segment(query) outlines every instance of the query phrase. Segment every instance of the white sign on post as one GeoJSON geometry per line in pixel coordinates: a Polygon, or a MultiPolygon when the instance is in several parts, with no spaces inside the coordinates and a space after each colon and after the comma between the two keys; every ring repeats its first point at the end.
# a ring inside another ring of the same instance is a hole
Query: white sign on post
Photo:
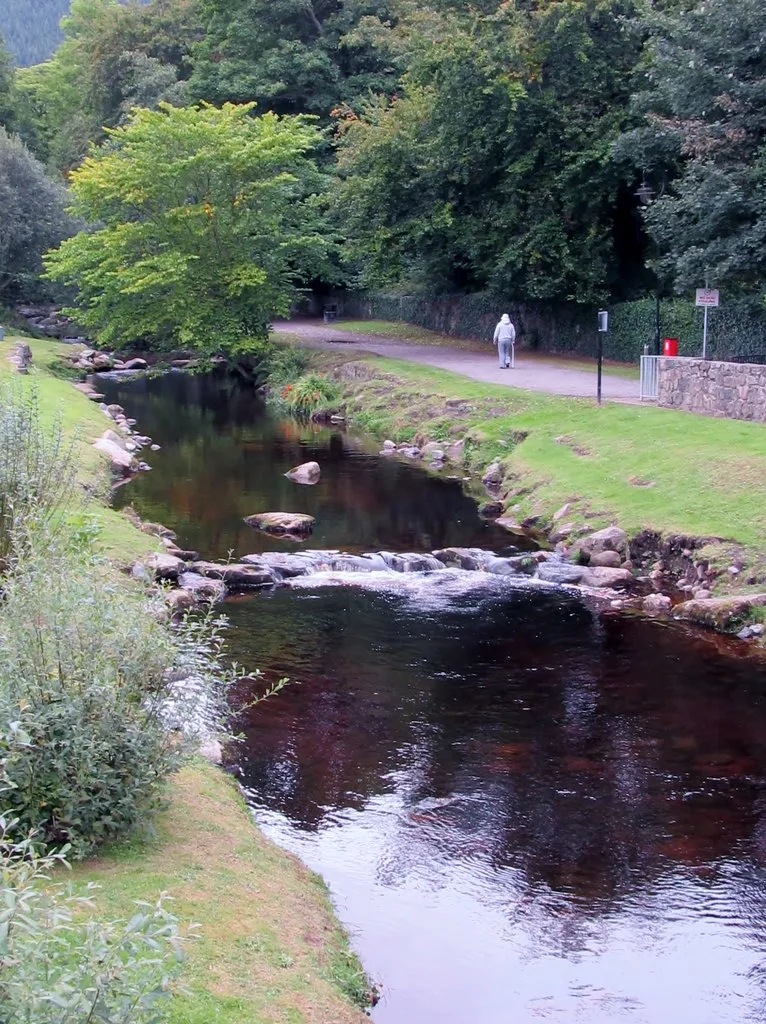
{"type": "Polygon", "coordinates": [[[715,289],[696,289],[696,306],[701,307],[719,307],[719,291],[715,289]]]}
{"type": "Polygon", "coordinates": [[[696,290],[696,307],[704,307],[703,347],[702,358],[707,359],[708,312],[708,308],[717,308],[719,305],[719,290],[705,288],[696,290]]]}

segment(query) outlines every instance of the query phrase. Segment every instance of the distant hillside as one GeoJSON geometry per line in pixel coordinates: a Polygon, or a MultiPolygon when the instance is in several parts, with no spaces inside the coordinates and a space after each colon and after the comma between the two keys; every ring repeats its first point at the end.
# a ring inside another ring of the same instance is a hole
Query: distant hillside
{"type": "Polygon", "coordinates": [[[0,32],[8,49],[19,66],[26,66],[40,62],[50,57],[61,40],[59,25],[60,19],[68,12],[70,0],[0,0],[0,32]]]}

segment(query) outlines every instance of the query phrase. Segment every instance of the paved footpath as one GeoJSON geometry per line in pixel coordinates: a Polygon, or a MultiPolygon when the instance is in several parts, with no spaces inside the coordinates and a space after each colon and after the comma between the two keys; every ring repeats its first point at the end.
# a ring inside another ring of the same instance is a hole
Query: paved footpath
{"type": "MultiPolygon", "coordinates": [[[[501,370],[498,366],[496,348],[487,342],[486,348],[462,349],[452,347],[409,343],[398,338],[337,330],[317,320],[297,320],[276,323],[273,330],[300,336],[309,347],[334,348],[344,343],[357,349],[455,372],[479,381],[568,396],[596,398],[596,372],[566,367],[566,361],[546,361],[544,357],[517,352],[515,369],[501,370]]],[[[603,399],[627,403],[639,401],[639,380],[611,374],[605,369],[602,385],[603,399]]]]}

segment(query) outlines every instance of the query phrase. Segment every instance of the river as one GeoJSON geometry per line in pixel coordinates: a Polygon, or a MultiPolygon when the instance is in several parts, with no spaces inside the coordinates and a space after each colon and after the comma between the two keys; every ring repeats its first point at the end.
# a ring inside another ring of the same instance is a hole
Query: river
{"type": "MultiPolygon", "coordinates": [[[[571,592],[476,573],[454,571],[428,574],[322,574],[225,603],[232,657],[274,679],[287,675],[292,684],[253,713],[237,713],[251,695],[243,685],[232,710],[244,738],[227,753],[262,829],[324,876],[366,968],[381,985],[382,999],[371,1015],[379,1024],[617,1024],[764,1024],[766,1014],[766,668],[740,644],[680,627],[617,614],[594,614],[571,592]]],[[[242,517],[258,511],[305,511],[317,517],[316,533],[303,546],[354,551],[428,551],[447,545],[477,546],[509,553],[509,535],[480,519],[458,480],[441,479],[377,453],[377,446],[330,429],[272,417],[248,388],[229,379],[173,375],[99,384],[163,447],[148,457],[153,468],[116,492],[116,502],[176,529],[181,544],[211,558],[302,546],[270,539],[246,526],[242,517]],[[313,489],[292,484],[282,476],[289,467],[312,458],[322,464],[322,482],[313,489]]]]}

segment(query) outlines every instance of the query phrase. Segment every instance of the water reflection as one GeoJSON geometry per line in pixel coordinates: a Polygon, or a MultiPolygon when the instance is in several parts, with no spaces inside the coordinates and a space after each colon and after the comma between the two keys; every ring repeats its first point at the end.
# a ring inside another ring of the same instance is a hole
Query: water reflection
{"type": "Polygon", "coordinates": [[[300,682],[242,724],[247,742],[232,755],[261,818],[274,834],[332,880],[369,963],[391,988],[376,1016],[380,1021],[648,1021],[763,1021],[760,976],[764,934],[764,780],[766,776],[766,678],[754,663],[734,662],[705,641],[641,620],[595,619],[580,603],[554,592],[507,591],[502,582],[445,599],[435,579],[413,582],[411,594],[378,594],[352,587],[275,594],[268,599],[231,606],[239,654],[300,682]],[[297,641],[285,648],[285,629],[297,641]]]}
{"type": "MultiPolygon", "coordinates": [[[[422,469],[377,456],[377,445],[345,436],[339,429],[271,417],[249,386],[225,375],[197,376],[179,373],[161,377],[98,383],[108,402],[121,402],[163,449],[147,456],[153,469],[116,493],[117,506],[132,503],[143,518],[161,522],[172,520],[185,545],[214,558],[273,549],[275,541],[244,525],[244,517],[260,511],[287,511],[311,514],[318,519],[310,546],[358,551],[426,551],[456,544],[502,549],[508,545],[509,534],[477,517],[475,502],[464,494],[459,481],[429,477],[422,469]],[[282,475],[297,463],[318,460],[323,472],[321,483],[313,487],[298,486],[282,475]]],[[[301,542],[280,541],[281,550],[296,550],[301,542]]]]}

